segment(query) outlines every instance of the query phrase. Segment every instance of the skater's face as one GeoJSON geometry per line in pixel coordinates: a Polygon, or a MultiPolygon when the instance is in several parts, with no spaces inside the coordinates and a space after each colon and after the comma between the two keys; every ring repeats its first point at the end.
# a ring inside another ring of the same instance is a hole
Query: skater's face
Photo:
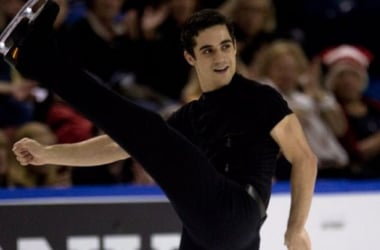
{"type": "Polygon", "coordinates": [[[194,66],[202,89],[205,92],[214,90],[228,84],[231,80],[236,70],[236,47],[235,41],[230,35],[226,26],[224,25],[216,25],[199,32],[198,36],[195,37],[194,56],[186,51],[184,54],[186,59],[190,65],[194,66]]]}

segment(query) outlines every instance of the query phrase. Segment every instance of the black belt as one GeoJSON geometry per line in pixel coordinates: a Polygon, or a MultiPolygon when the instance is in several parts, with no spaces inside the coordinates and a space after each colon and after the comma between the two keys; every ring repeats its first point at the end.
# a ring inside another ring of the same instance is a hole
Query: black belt
{"type": "Polygon", "coordinates": [[[256,190],[252,185],[248,184],[247,186],[246,184],[246,190],[249,195],[255,200],[258,205],[260,214],[260,217],[263,221],[266,217],[266,209],[264,203],[256,190]]]}

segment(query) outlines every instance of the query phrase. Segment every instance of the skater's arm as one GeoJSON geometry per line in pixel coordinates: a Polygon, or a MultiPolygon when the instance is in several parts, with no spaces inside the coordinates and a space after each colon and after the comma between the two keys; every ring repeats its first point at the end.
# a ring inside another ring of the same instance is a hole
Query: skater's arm
{"type": "Polygon", "coordinates": [[[305,230],[305,226],[311,205],[313,195],[317,171],[317,158],[311,150],[305,137],[303,131],[299,122],[295,115],[292,114],[287,116],[277,124],[271,132],[272,137],[276,140],[288,161],[292,164],[291,181],[291,206],[287,229],[285,236],[285,243],[289,249],[300,250],[310,250],[310,241],[306,231],[305,230]]]}
{"type": "Polygon", "coordinates": [[[93,166],[105,164],[128,158],[129,156],[126,152],[115,143],[111,138],[106,135],[102,135],[81,142],[68,144],[58,144],[46,146],[41,144],[34,140],[27,138],[22,139],[14,144],[13,149],[17,159],[22,165],[42,165],[49,164],[71,166],[93,166]]]}

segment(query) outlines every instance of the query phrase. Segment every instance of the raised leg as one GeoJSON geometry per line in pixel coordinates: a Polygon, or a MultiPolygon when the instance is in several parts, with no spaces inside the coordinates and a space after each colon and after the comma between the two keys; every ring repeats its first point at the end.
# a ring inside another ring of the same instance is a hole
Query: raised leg
{"type": "Polygon", "coordinates": [[[205,156],[189,141],[166,123],[159,115],[139,106],[122,96],[110,90],[92,74],[82,69],[69,57],[70,51],[65,51],[50,34],[47,24],[51,25],[56,8],[54,3],[42,11],[34,26],[28,28],[27,35],[15,43],[11,57],[7,57],[9,62],[15,66],[24,76],[39,82],[55,92],[111,137],[137,160],[155,180],[169,198],[192,239],[207,249],[244,249],[239,245],[250,246],[251,236],[255,234],[256,226],[260,218],[257,206],[241,186],[227,179],[216,171],[205,156]]]}

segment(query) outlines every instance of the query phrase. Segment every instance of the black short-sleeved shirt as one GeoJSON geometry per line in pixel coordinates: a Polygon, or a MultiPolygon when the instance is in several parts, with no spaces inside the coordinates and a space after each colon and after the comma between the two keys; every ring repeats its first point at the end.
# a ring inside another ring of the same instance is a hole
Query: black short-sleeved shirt
{"type": "Polygon", "coordinates": [[[168,119],[168,123],[174,128],[180,132],[203,152],[218,171],[222,173],[227,177],[243,185],[252,184],[257,190],[267,206],[271,189],[271,182],[276,166],[276,158],[280,148],[270,135],[270,130],[287,115],[292,112],[285,101],[277,91],[270,87],[245,78],[238,74],[235,74],[230,84],[214,91],[204,93],[199,99],[184,106],[176,112],[168,119]]]}

